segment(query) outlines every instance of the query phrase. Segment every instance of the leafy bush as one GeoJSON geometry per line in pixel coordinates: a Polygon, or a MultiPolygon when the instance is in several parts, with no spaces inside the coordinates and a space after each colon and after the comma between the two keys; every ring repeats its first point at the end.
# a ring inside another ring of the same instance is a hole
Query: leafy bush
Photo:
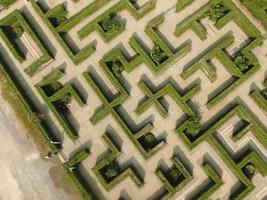
{"type": "Polygon", "coordinates": [[[166,54],[165,53],[158,44],[155,44],[150,53],[150,56],[153,61],[158,65],[160,65],[163,60],[164,62],[164,58],[166,58],[166,54]]]}
{"type": "Polygon", "coordinates": [[[226,8],[225,7],[223,4],[217,3],[219,4],[214,4],[210,6],[210,8],[208,12],[209,19],[214,22],[215,22],[215,23],[229,12],[230,11],[226,8]]]}
{"type": "Polygon", "coordinates": [[[56,101],[55,105],[57,109],[62,115],[66,117],[70,114],[70,110],[71,96],[69,95],[67,96],[63,99],[58,101],[56,101]]]}
{"type": "Polygon", "coordinates": [[[152,149],[157,145],[157,141],[155,136],[151,133],[149,133],[145,135],[140,138],[139,140],[143,148],[147,151],[151,150],[152,149]]]}
{"type": "Polygon", "coordinates": [[[104,18],[102,22],[99,23],[104,31],[105,32],[115,31],[119,31],[121,29],[122,25],[122,24],[115,19],[115,18],[110,15],[108,17],[104,18]]]}
{"type": "Polygon", "coordinates": [[[120,77],[121,73],[123,72],[125,68],[123,64],[122,65],[121,61],[117,60],[114,60],[113,62],[112,60],[111,69],[113,73],[116,77],[120,77]]]}
{"type": "Polygon", "coordinates": [[[13,37],[17,38],[21,37],[22,33],[23,35],[24,29],[22,28],[23,27],[19,25],[19,23],[15,23],[12,25],[11,26],[13,37]]]}
{"type": "Polygon", "coordinates": [[[246,176],[250,179],[254,177],[252,176],[254,176],[256,172],[256,168],[255,167],[252,163],[248,163],[248,164],[244,166],[242,170],[246,176]]]}
{"type": "Polygon", "coordinates": [[[188,121],[186,131],[187,133],[194,137],[195,136],[199,133],[201,129],[200,118],[199,116],[192,116],[188,121]]]}
{"type": "Polygon", "coordinates": [[[179,184],[183,177],[181,173],[178,168],[174,167],[170,170],[170,171],[168,175],[168,179],[173,187],[175,187],[179,184]]]}
{"type": "Polygon", "coordinates": [[[248,71],[253,65],[251,64],[249,59],[245,56],[242,54],[240,54],[236,56],[234,60],[234,62],[239,69],[244,73],[248,71]]]}
{"type": "Polygon", "coordinates": [[[115,161],[113,161],[101,170],[102,171],[102,175],[103,175],[107,182],[111,182],[114,179],[121,173],[120,168],[117,162],[115,161]]]}

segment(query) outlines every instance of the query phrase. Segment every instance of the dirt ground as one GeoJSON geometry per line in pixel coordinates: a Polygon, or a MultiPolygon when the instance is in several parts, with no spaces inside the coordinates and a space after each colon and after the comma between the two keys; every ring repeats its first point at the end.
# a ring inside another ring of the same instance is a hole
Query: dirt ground
{"type": "Polygon", "coordinates": [[[49,161],[45,160],[40,156],[40,152],[32,140],[27,135],[27,131],[20,123],[16,117],[14,112],[8,103],[0,97],[0,156],[1,160],[0,165],[0,178],[1,182],[0,187],[0,200],[56,200],[76,200],[77,198],[73,193],[71,186],[65,183],[66,181],[62,175],[61,166],[57,160],[49,161]]]}

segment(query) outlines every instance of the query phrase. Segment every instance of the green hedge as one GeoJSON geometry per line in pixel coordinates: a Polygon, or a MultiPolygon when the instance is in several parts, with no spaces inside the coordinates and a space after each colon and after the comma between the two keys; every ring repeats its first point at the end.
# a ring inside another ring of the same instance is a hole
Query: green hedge
{"type": "Polygon", "coordinates": [[[252,157],[247,153],[241,157],[232,157],[226,149],[220,140],[216,136],[217,130],[225,124],[231,118],[236,115],[242,119],[250,123],[249,127],[240,135],[234,140],[236,141],[240,139],[247,133],[251,131],[259,141],[266,149],[267,146],[266,131],[260,126],[258,122],[244,107],[240,105],[236,105],[227,112],[222,115],[223,117],[212,124],[208,123],[203,125],[204,128],[199,135],[192,139],[190,139],[185,135],[184,131],[186,128],[186,122],[184,123],[176,129],[177,133],[189,148],[192,149],[204,141],[207,141],[216,151],[221,158],[227,165],[229,169],[231,169],[234,174],[239,180],[244,187],[240,190],[236,191],[232,194],[230,199],[243,199],[250,192],[254,189],[252,182],[245,176],[241,169],[244,164],[242,160],[244,159],[249,160],[253,159],[257,159],[260,164],[256,164],[262,168],[260,170],[265,177],[266,173],[267,167],[263,164],[264,162],[257,152],[253,151],[252,157]],[[257,153],[257,156],[253,155],[257,153]]]}
{"type": "Polygon", "coordinates": [[[176,6],[176,12],[179,12],[188,6],[189,6],[195,1],[193,0],[178,0],[176,6]]]}
{"type": "Polygon", "coordinates": [[[101,174],[101,170],[106,167],[110,165],[111,163],[116,162],[116,159],[120,154],[121,153],[114,143],[112,139],[106,134],[101,138],[103,138],[109,150],[109,154],[103,159],[96,164],[93,168],[93,170],[96,175],[103,186],[107,191],[111,190],[114,186],[118,184],[127,177],[129,176],[135,182],[138,187],[141,187],[143,184],[143,182],[133,167],[131,167],[131,166],[124,170],[119,172],[120,173],[109,182],[105,179],[105,177],[101,174]]]}
{"type": "Polygon", "coordinates": [[[253,15],[263,24],[266,29],[267,29],[267,12],[266,14],[267,6],[267,2],[264,0],[240,0],[240,1],[252,14],[253,15]]]}
{"type": "Polygon", "coordinates": [[[88,157],[89,155],[90,154],[88,149],[86,149],[88,148],[84,149],[80,151],[73,156],[67,161],[67,165],[71,167],[76,165],[80,163],[88,157]]]}
{"type": "MultiPolygon", "coordinates": [[[[181,174],[182,178],[182,179],[178,185],[174,187],[172,185],[170,181],[163,171],[161,169],[157,169],[155,173],[163,184],[166,189],[167,189],[168,193],[163,199],[168,199],[174,195],[175,193],[179,191],[183,188],[193,179],[192,175],[191,175],[177,156],[173,156],[172,159],[173,164],[172,168],[178,169],[181,174]]],[[[169,170],[171,170],[170,168],[169,170]]]]}
{"type": "Polygon", "coordinates": [[[215,0],[208,4],[203,7],[193,15],[186,19],[180,24],[177,27],[175,32],[176,36],[180,35],[190,28],[194,30],[202,40],[206,39],[206,32],[200,24],[199,21],[205,17],[210,8],[210,5],[215,4],[221,4],[227,8],[229,12],[221,18],[214,24],[218,29],[222,29],[225,25],[227,23],[232,19],[245,32],[250,39],[250,42],[239,52],[243,55],[251,62],[252,68],[245,72],[242,72],[234,62],[223,50],[225,47],[230,45],[234,40],[233,36],[226,35],[221,39],[222,43],[222,46],[219,45],[214,47],[208,52],[203,52],[204,56],[201,57],[201,59],[197,59],[190,63],[189,62],[189,67],[180,75],[184,78],[187,78],[200,69],[206,73],[208,77],[211,81],[215,81],[216,75],[207,62],[211,59],[215,57],[220,61],[235,80],[232,83],[222,90],[218,91],[218,93],[207,102],[207,106],[210,110],[212,108],[228,96],[232,92],[237,88],[261,67],[256,57],[251,52],[251,50],[261,44],[263,38],[260,32],[256,28],[238,8],[229,0],[215,0]]]}
{"type": "Polygon", "coordinates": [[[54,103],[62,99],[68,95],[72,95],[70,96],[75,99],[81,107],[85,105],[85,102],[81,97],[75,88],[70,84],[66,84],[52,95],[48,97],[42,87],[43,87],[56,81],[64,75],[64,73],[58,70],[54,70],[49,74],[45,77],[44,77],[42,81],[37,84],[36,87],[39,93],[43,98],[46,102],[50,109],[61,125],[64,129],[66,133],[70,138],[74,140],[78,138],[78,134],[71,124],[55,107],[54,103]]]}
{"type": "MultiPolygon", "coordinates": [[[[2,62],[2,58],[0,58],[0,73],[4,76],[7,81],[7,84],[8,90],[17,96],[18,107],[21,103],[21,108],[25,114],[24,118],[26,116],[30,117],[34,116],[36,112],[38,112],[30,102],[28,102],[28,97],[25,96],[25,92],[23,91],[22,90],[21,85],[10,70],[8,66],[2,62]]],[[[39,134],[44,140],[51,152],[56,153],[57,153],[59,149],[58,150],[59,147],[50,142],[55,138],[53,135],[48,134],[47,130],[48,131],[46,122],[36,123],[32,123],[32,127],[36,130],[36,134],[39,134]]]]}
{"type": "Polygon", "coordinates": [[[42,56],[31,64],[25,68],[25,72],[29,75],[32,76],[46,66],[45,64],[52,59],[48,52],[42,44],[38,37],[28,23],[22,14],[17,10],[16,10],[4,18],[0,20],[0,36],[3,40],[14,56],[18,61],[22,63],[25,59],[20,55],[18,51],[20,51],[13,45],[15,45],[14,41],[10,41],[7,36],[5,32],[4,34],[3,27],[6,26],[10,26],[14,23],[19,21],[20,25],[23,29],[33,40],[38,47],[42,54],[42,56]]]}
{"type": "Polygon", "coordinates": [[[5,7],[9,6],[17,1],[15,0],[0,0],[0,4],[4,6],[5,7]]]}
{"type": "Polygon", "coordinates": [[[99,22],[108,17],[111,15],[117,14],[125,9],[127,9],[131,14],[133,16],[137,19],[139,19],[149,12],[154,8],[155,8],[156,2],[155,0],[151,0],[147,2],[147,3],[137,10],[130,1],[126,0],[122,0],[107,10],[102,14],[89,23],[87,24],[78,31],[78,34],[80,38],[84,38],[88,36],[89,34],[95,30],[97,31],[105,42],[108,42],[114,38],[119,34],[124,31],[125,27],[123,23],[120,29],[115,31],[111,31],[107,33],[106,34],[100,26],[99,27],[99,22]]]}

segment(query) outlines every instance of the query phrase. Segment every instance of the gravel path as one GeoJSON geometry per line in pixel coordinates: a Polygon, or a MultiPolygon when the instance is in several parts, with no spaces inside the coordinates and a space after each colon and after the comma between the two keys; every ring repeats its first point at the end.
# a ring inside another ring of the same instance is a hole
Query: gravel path
{"type": "Polygon", "coordinates": [[[52,179],[49,175],[50,168],[56,165],[51,162],[42,160],[39,155],[39,152],[37,148],[30,139],[27,138],[25,129],[21,126],[16,118],[12,109],[1,97],[0,100],[0,156],[1,160],[0,165],[0,178],[1,182],[0,187],[0,200],[60,200],[70,200],[74,198],[67,194],[63,189],[55,187],[55,185],[52,179]]]}

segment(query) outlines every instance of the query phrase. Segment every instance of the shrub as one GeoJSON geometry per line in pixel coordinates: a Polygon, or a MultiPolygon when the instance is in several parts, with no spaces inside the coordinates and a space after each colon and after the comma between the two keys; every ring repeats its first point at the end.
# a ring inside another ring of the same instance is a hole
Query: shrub
{"type": "Polygon", "coordinates": [[[208,14],[210,20],[216,23],[216,22],[224,16],[229,12],[222,4],[218,3],[219,4],[215,4],[211,5],[211,6],[207,14],[208,14]]]}
{"type": "Polygon", "coordinates": [[[252,163],[248,163],[248,164],[244,166],[242,170],[246,176],[250,179],[254,177],[252,176],[254,176],[256,172],[256,168],[255,167],[252,163]]]}
{"type": "Polygon", "coordinates": [[[116,77],[120,77],[121,74],[124,70],[124,65],[118,60],[114,60],[113,62],[112,60],[111,69],[113,73],[116,77]]]}
{"type": "Polygon", "coordinates": [[[23,34],[24,30],[22,27],[23,26],[21,26],[16,23],[11,26],[13,36],[16,38],[22,37],[20,36],[23,34]]]}
{"type": "Polygon", "coordinates": [[[160,65],[162,61],[163,61],[166,56],[165,52],[164,52],[158,44],[155,44],[150,53],[150,56],[153,61],[158,65],[160,65]]]}
{"type": "Polygon", "coordinates": [[[108,182],[112,181],[114,179],[120,174],[120,170],[119,166],[116,161],[111,162],[109,165],[108,165],[105,167],[104,172],[104,176],[107,181],[108,182]]]}
{"type": "Polygon", "coordinates": [[[72,96],[68,95],[63,99],[58,101],[57,100],[55,105],[57,109],[63,116],[67,117],[70,113],[70,109],[71,97],[72,96]]]}
{"type": "Polygon", "coordinates": [[[156,137],[151,133],[149,133],[144,136],[140,138],[140,142],[143,148],[147,151],[151,150],[152,149],[157,145],[157,142],[156,137]]]}
{"type": "Polygon", "coordinates": [[[251,64],[249,59],[245,56],[242,54],[240,54],[236,56],[234,60],[234,62],[239,69],[244,73],[248,71],[253,65],[251,64]]]}
{"type": "Polygon", "coordinates": [[[186,131],[187,133],[194,137],[195,136],[199,133],[201,129],[200,118],[199,116],[192,116],[188,121],[186,131]]]}
{"type": "Polygon", "coordinates": [[[122,24],[109,15],[108,17],[104,18],[105,19],[101,22],[100,23],[101,26],[104,31],[104,32],[117,31],[121,29],[122,25],[122,24]]]}
{"type": "Polygon", "coordinates": [[[170,170],[168,178],[170,182],[174,187],[178,185],[181,180],[182,176],[181,172],[175,167],[174,167],[170,170]]]}

